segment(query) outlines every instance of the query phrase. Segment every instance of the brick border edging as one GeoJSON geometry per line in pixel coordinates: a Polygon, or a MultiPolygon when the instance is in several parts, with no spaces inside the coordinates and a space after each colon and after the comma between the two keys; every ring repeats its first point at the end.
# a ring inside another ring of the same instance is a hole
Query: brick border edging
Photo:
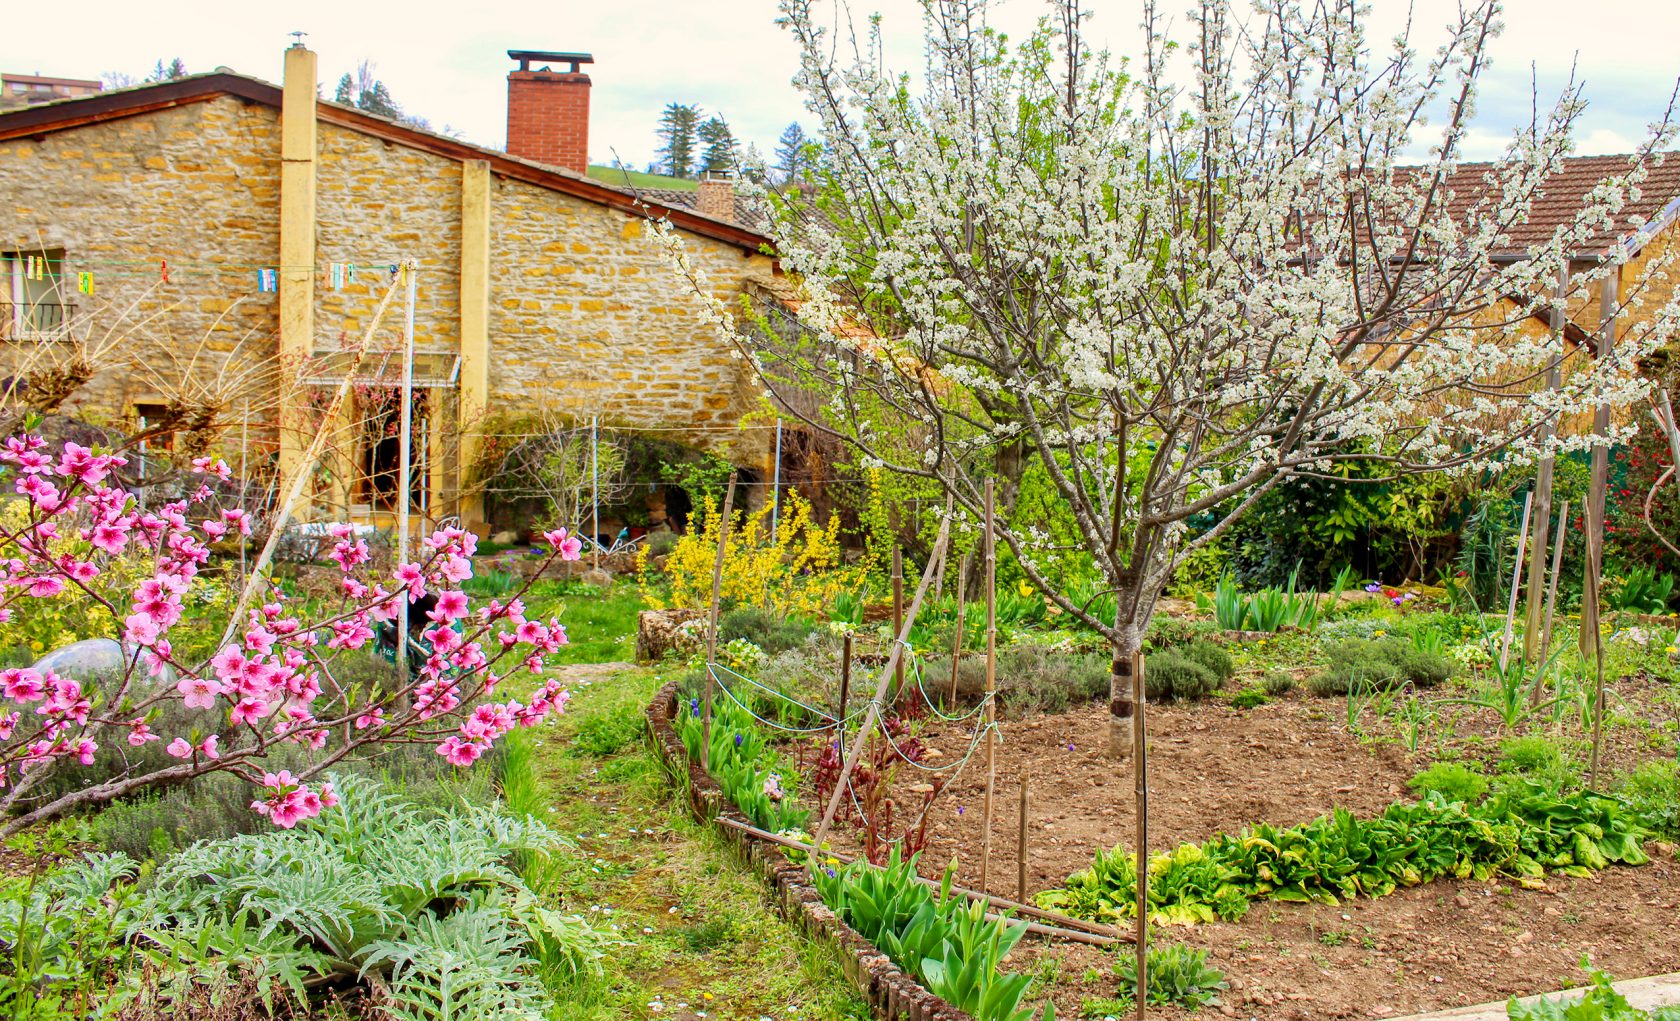
{"type": "MultiPolygon", "coordinates": [[[[780,847],[730,827],[711,826],[713,831],[730,843],[774,887],[783,915],[811,938],[830,944],[839,954],[843,970],[881,1021],[973,1021],[970,1016],[925,989],[825,905],[816,889],[806,881],[804,868],[789,862],[780,847]]],[[[677,680],[662,685],[645,712],[654,749],[666,771],[687,781],[687,799],[691,815],[705,824],[720,816],[744,824],[751,824],[708,773],[690,759],[671,722],[677,710],[677,680]]]]}

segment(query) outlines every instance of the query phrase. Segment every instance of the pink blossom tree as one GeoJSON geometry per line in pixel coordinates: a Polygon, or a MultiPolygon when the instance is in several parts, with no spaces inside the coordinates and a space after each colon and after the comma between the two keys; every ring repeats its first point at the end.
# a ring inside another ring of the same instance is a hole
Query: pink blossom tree
{"type": "MultiPolygon", "coordinates": [[[[126,459],[67,441],[55,452],[36,434],[9,437],[0,453],[0,479],[23,503],[22,525],[0,524],[0,624],[10,621],[23,603],[81,593],[111,614],[124,667],[107,678],[61,676],[50,669],[10,668],[0,673],[0,837],[74,808],[221,771],[234,773],[255,786],[252,809],[285,829],[336,801],[331,785],[315,779],[347,756],[382,744],[426,742],[456,767],[470,765],[512,728],[533,726],[564,707],[570,693],[553,679],[537,685],[525,703],[496,694],[518,672],[541,676],[546,656],[568,640],[560,621],[527,619],[520,593],[473,610],[459,584],[471,577],[476,538],[462,529],[441,529],[423,541],[421,556],[376,577],[368,545],[347,526],[336,526],[331,558],[341,571],[337,604],[310,617],[277,589],[227,628],[228,640],[202,663],[177,655],[171,639],[182,629],[213,624],[186,618],[190,594],[207,579],[214,542],[250,535],[251,514],[239,507],[214,510],[208,480],[231,476],[227,464],[204,456],[192,462],[201,484],[187,498],[146,509],[134,495],[107,482],[126,459]],[[342,654],[368,655],[377,623],[390,621],[427,596],[430,606],[417,636],[429,652],[386,688],[342,683],[342,654]],[[124,768],[69,792],[32,795],[51,772],[91,767],[101,746],[140,748],[161,741],[169,761],[124,755],[124,768]],[[270,769],[273,752],[301,745],[309,763],[297,772],[270,769]],[[122,581],[137,571],[143,579],[130,590],[122,581]]],[[[580,541],[562,529],[545,535],[551,547],[545,564],[579,558],[580,541]]]]}

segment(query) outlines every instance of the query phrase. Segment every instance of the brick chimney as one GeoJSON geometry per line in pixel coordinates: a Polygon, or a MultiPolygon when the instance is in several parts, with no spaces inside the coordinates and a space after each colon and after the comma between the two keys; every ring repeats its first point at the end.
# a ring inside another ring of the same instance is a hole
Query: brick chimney
{"type": "Polygon", "coordinates": [[[591,78],[579,68],[594,61],[590,54],[513,50],[507,54],[520,65],[508,74],[507,153],[518,157],[569,169],[581,175],[587,173],[589,101],[591,78]],[[567,65],[559,71],[546,65],[567,65]],[[533,62],[545,65],[532,71],[533,62]]]}
{"type": "Polygon", "coordinates": [[[735,220],[735,183],[729,171],[709,170],[702,173],[697,187],[696,212],[715,219],[731,222],[735,220]]]}

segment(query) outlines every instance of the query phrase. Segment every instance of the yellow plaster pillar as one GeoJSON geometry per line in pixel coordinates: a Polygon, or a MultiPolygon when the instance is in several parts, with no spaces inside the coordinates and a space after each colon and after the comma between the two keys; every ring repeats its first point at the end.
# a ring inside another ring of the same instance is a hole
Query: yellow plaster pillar
{"type": "Polygon", "coordinates": [[[283,486],[288,485],[302,467],[302,454],[312,436],[300,378],[304,364],[313,351],[317,170],[317,122],[316,118],[317,54],[299,44],[285,50],[281,123],[281,204],[278,263],[278,347],[283,398],[280,410],[279,471],[283,486]]]}
{"type": "Polygon", "coordinates": [[[460,339],[459,416],[456,424],[459,435],[459,450],[457,458],[458,490],[461,494],[460,514],[466,527],[470,528],[483,522],[483,502],[481,496],[464,492],[465,476],[477,459],[489,407],[489,324],[490,292],[489,271],[491,184],[488,161],[468,160],[462,164],[462,241],[460,275],[460,339]]]}

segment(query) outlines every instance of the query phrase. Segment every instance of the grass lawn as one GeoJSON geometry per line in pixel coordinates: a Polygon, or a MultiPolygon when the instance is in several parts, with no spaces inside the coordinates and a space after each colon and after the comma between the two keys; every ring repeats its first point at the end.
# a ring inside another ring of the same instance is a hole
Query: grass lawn
{"type": "Polygon", "coordinates": [[[566,627],[569,643],[547,660],[552,664],[571,664],[629,662],[634,659],[638,615],[645,606],[633,581],[626,579],[597,594],[567,594],[565,589],[538,582],[526,598],[530,616],[544,618],[557,615],[566,627]]]}
{"type": "Polygon", "coordinates": [[[658,189],[692,191],[697,189],[698,183],[692,179],[679,178],[600,165],[591,165],[588,169],[588,177],[616,186],[630,186],[647,189],[658,189]]]}
{"type": "Polygon", "coordinates": [[[642,710],[661,681],[654,669],[615,665],[614,658],[629,658],[638,603],[633,586],[621,581],[616,592],[596,597],[567,596],[562,614],[572,636],[567,663],[554,673],[571,682],[575,697],[556,726],[545,729],[535,757],[536,784],[550,808],[547,821],[576,842],[580,863],[561,881],[567,910],[580,912],[622,944],[609,949],[603,977],[579,980],[573,995],[563,998],[562,1017],[584,1021],[630,1018],[819,1021],[868,1018],[868,1011],[827,949],[812,943],[783,920],[769,898],[767,885],[715,834],[690,819],[673,786],[646,744],[642,710]],[[576,665],[594,657],[602,666],[576,665]]]}

